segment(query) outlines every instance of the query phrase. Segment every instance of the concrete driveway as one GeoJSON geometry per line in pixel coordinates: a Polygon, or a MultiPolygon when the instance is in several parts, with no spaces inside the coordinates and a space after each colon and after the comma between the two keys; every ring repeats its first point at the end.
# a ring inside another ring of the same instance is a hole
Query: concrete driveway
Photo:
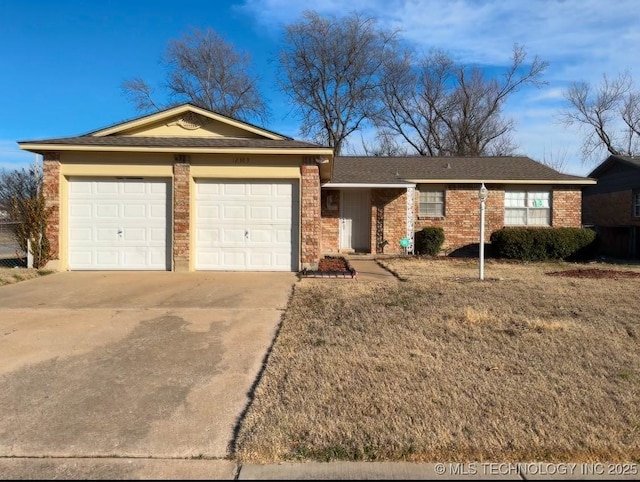
{"type": "Polygon", "coordinates": [[[63,272],[0,288],[0,457],[78,457],[225,458],[237,422],[248,402],[248,396],[276,330],[296,279],[294,273],[63,272]]]}

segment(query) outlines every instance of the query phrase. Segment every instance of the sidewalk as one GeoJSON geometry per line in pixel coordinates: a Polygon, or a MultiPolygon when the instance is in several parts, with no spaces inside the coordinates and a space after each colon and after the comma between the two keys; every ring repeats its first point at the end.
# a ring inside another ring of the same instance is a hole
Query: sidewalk
{"type": "Polygon", "coordinates": [[[456,480],[638,480],[638,464],[576,463],[553,464],[549,463],[509,463],[487,462],[461,463],[361,462],[311,462],[268,464],[264,465],[252,464],[239,465],[229,460],[116,458],[0,458],[0,479],[9,480],[21,479],[42,480],[46,479],[89,480],[278,480],[456,480]]]}
{"type": "Polygon", "coordinates": [[[390,272],[380,266],[374,259],[360,258],[349,256],[347,258],[350,265],[356,270],[357,274],[356,279],[359,280],[382,281],[397,281],[397,278],[390,272]]]}

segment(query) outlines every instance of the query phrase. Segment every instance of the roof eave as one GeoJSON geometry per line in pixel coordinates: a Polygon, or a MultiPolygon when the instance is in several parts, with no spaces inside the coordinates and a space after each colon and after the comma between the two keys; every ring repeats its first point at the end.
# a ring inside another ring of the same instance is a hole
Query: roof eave
{"type": "Polygon", "coordinates": [[[198,153],[210,154],[215,153],[271,154],[289,154],[316,155],[333,157],[333,150],[329,148],[315,147],[254,148],[248,147],[199,147],[177,146],[120,146],[86,145],[52,144],[40,143],[18,142],[20,149],[37,153],[52,151],[119,152],[141,152],[198,153]]]}
{"type": "Polygon", "coordinates": [[[415,187],[415,183],[363,183],[336,182],[328,182],[321,185],[321,187],[325,188],[408,188],[415,187]]]}
{"type": "Polygon", "coordinates": [[[407,181],[417,184],[437,184],[449,183],[462,184],[477,184],[482,183],[489,184],[554,184],[577,185],[597,184],[596,180],[588,178],[578,179],[560,179],[556,180],[550,179],[493,179],[443,178],[431,178],[429,179],[407,179],[407,181]]]}

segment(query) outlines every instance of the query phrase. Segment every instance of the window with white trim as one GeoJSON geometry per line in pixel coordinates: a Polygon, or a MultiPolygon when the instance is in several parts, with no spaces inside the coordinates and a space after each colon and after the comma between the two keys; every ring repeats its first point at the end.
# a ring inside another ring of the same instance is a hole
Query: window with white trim
{"type": "Polygon", "coordinates": [[[504,222],[506,226],[551,226],[551,193],[548,191],[505,191],[505,218],[504,222]]]}
{"type": "Polygon", "coordinates": [[[633,216],[636,217],[640,217],[640,188],[639,190],[635,190],[633,193],[633,216]]]}
{"type": "Polygon", "coordinates": [[[445,213],[444,207],[445,193],[444,189],[436,189],[422,188],[421,186],[419,197],[419,216],[424,217],[444,217],[445,213]]]}

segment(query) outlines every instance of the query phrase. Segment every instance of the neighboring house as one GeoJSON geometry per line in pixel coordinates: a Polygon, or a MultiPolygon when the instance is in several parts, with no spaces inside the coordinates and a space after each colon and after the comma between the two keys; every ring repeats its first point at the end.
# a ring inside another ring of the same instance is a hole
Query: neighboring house
{"type": "Polygon", "coordinates": [[[587,178],[561,174],[526,157],[434,158],[374,158],[333,156],[333,149],[300,141],[187,104],[76,137],[18,142],[20,148],[43,155],[44,193],[52,212],[47,232],[54,258],[51,266],[63,270],[115,270],[126,269],[187,271],[202,270],[293,271],[316,267],[322,255],[343,252],[402,254],[401,238],[413,240],[414,232],[425,226],[443,226],[445,233],[445,253],[478,243],[479,223],[478,189],[483,181],[490,191],[486,211],[487,241],[491,232],[506,225],[581,226],[581,187],[595,182],[587,178]]]}
{"type": "Polygon", "coordinates": [[[630,258],[640,258],[640,158],[624,156],[611,155],[588,175],[598,181],[596,185],[586,187],[583,191],[583,224],[594,226],[600,237],[602,253],[610,256],[630,258]]]}

